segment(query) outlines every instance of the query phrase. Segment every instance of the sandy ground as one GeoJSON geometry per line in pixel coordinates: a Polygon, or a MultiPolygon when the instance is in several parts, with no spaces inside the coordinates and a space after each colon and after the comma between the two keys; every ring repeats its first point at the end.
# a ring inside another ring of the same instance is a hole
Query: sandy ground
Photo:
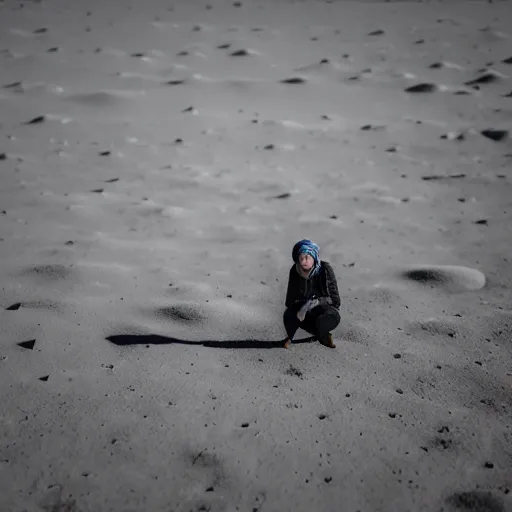
{"type": "Polygon", "coordinates": [[[512,10],[509,2],[369,2],[268,0],[132,1],[45,0],[38,2],[0,1],[0,512],[276,511],[497,512],[512,510],[512,268],[512,139],[512,10]],[[334,351],[298,332],[293,348],[284,351],[282,317],[293,243],[311,237],[335,270],[342,301],[334,351]]]}

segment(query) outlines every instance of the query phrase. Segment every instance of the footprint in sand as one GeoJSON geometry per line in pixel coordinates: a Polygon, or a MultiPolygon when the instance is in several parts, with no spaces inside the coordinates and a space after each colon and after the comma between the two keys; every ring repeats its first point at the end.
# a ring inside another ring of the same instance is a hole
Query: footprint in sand
{"type": "Polygon", "coordinates": [[[446,498],[445,503],[447,507],[446,512],[504,512],[505,510],[502,499],[496,496],[492,493],[488,491],[465,491],[452,494],[446,498]]]}

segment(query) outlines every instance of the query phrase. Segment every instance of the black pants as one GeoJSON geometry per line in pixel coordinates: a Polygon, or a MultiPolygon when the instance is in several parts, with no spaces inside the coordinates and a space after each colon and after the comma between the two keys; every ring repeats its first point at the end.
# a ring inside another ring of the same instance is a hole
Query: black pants
{"type": "Polygon", "coordinates": [[[286,309],[283,316],[284,325],[289,339],[292,340],[296,332],[299,327],[309,333],[315,336],[318,341],[327,342],[327,336],[340,322],[340,315],[337,309],[330,305],[319,305],[307,312],[303,322],[297,318],[297,313],[300,308],[295,306],[286,309]]]}

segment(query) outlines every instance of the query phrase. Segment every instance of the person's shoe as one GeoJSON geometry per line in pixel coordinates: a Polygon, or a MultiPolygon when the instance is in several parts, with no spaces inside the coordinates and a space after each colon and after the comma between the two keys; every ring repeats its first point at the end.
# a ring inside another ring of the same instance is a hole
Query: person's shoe
{"type": "Polygon", "coordinates": [[[333,348],[332,349],[336,348],[336,346],[333,341],[332,333],[329,333],[327,337],[327,341],[325,342],[320,341],[321,344],[329,348],[333,348]]]}
{"type": "Polygon", "coordinates": [[[287,349],[290,347],[291,343],[291,342],[290,338],[286,338],[284,344],[284,348],[287,349]]]}

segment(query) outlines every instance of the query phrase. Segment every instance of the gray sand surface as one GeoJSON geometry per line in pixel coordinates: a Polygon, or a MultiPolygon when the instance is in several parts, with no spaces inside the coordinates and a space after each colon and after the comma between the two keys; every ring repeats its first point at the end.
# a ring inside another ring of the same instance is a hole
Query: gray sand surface
{"type": "Polygon", "coordinates": [[[87,1],[70,0],[2,1],[0,12],[0,512],[314,512],[504,512],[512,510],[512,49],[511,2],[396,2],[292,0],[87,1]],[[293,244],[304,237],[315,240],[336,273],[342,303],[333,351],[299,331],[290,350],[282,349],[284,300],[293,244]]]}

